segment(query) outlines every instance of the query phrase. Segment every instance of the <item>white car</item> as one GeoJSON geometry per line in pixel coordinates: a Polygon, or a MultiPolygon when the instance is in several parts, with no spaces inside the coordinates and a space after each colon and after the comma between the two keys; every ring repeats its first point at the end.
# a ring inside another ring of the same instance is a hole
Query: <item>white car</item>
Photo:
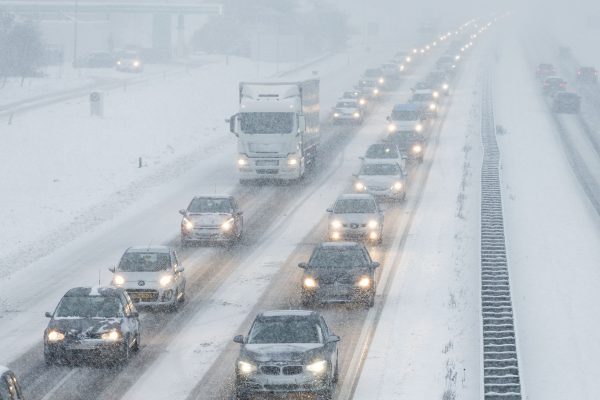
{"type": "Polygon", "coordinates": [[[139,246],[128,248],[123,255],[117,267],[109,269],[113,274],[111,285],[125,289],[136,306],[161,307],[176,309],[185,299],[185,293],[186,279],[184,273],[184,268],[180,263],[174,249],[166,246],[139,246]]]}
{"type": "Polygon", "coordinates": [[[356,180],[354,184],[355,191],[359,193],[368,193],[376,197],[387,198],[398,200],[404,200],[406,197],[406,179],[401,167],[398,163],[392,160],[379,160],[369,161],[365,160],[356,176],[356,180]]]}
{"type": "Polygon", "coordinates": [[[392,110],[391,115],[387,117],[388,124],[387,129],[390,134],[410,132],[415,132],[421,134],[425,132],[427,125],[425,121],[426,118],[419,105],[411,103],[405,104],[396,104],[392,110]]]}
{"type": "Polygon", "coordinates": [[[243,212],[239,210],[236,200],[231,196],[206,195],[194,197],[187,208],[179,211],[183,217],[181,223],[181,242],[184,247],[193,242],[227,242],[231,243],[240,239],[243,233],[243,212]]]}
{"type": "Polygon", "coordinates": [[[360,105],[357,100],[353,99],[339,99],[333,109],[333,117],[334,123],[349,122],[358,124],[362,124],[364,117],[363,111],[360,105]]]}
{"type": "Polygon", "coordinates": [[[406,163],[407,159],[407,155],[403,153],[395,143],[389,142],[385,143],[378,143],[370,145],[363,157],[359,158],[366,162],[373,162],[377,161],[390,162],[390,161],[398,163],[400,166],[404,175],[407,175],[406,163]]]}
{"type": "Polygon", "coordinates": [[[329,238],[334,241],[341,240],[369,241],[381,244],[383,228],[383,213],[379,208],[375,199],[371,194],[344,194],[339,196],[332,208],[326,209],[329,213],[329,238]]]}

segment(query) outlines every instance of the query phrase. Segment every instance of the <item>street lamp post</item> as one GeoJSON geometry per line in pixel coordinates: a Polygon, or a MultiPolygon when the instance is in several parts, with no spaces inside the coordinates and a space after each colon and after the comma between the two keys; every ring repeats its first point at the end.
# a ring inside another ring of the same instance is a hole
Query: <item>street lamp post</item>
{"type": "Polygon", "coordinates": [[[73,50],[73,67],[77,68],[77,50],[78,28],[78,0],[74,0],[74,29],[73,50]]]}

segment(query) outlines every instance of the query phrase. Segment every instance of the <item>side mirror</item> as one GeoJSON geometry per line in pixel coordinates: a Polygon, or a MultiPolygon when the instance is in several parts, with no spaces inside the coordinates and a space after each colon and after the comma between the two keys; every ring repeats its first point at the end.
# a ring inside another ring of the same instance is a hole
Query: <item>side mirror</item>
{"type": "Polygon", "coordinates": [[[327,207],[326,212],[331,213],[333,212],[333,208],[328,208],[327,207]]]}
{"type": "Polygon", "coordinates": [[[375,269],[379,267],[380,265],[380,263],[378,262],[372,262],[371,265],[372,268],[375,269]]]}
{"type": "Polygon", "coordinates": [[[327,340],[327,343],[335,343],[340,341],[340,337],[336,335],[330,335],[327,340]]]}
{"type": "Polygon", "coordinates": [[[245,213],[243,211],[239,211],[237,214],[237,215],[241,216],[245,213]]]}
{"type": "Polygon", "coordinates": [[[185,271],[185,268],[182,266],[178,266],[175,268],[175,272],[178,273],[180,273],[185,271]]]}
{"type": "Polygon", "coordinates": [[[183,209],[180,209],[179,212],[182,216],[187,216],[187,210],[183,209]]]}
{"type": "Polygon", "coordinates": [[[234,342],[236,343],[243,344],[245,343],[244,336],[242,335],[236,335],[233,339],[234,342]]]}
{"type": "Polygon", "coordinates": [[[300,133],[305,132],[306,128],[306,117],[303,115],[299,115],[298,118],[298,133],[300,133]]]}
{"type": "Polygon", "coordinates": [[[116,269],[115,267],[111,267],[107,269],[112,273],[115,273],[116,269]]]}
{"type": "Polygon", "coordinates": [[[50,318],[54,317],[53,316],[53,314],[49,312],[45,312],[45,317],[50,318]]]}
{"type": "Polygon", "coordinates": [[[135,318],[139,318],[139,312],[137,311],[132,311],[130,315],[131,317],[135,318]]]}
{"type": "Polygon", "coordinates": [[[302,269],[306,269],[307,267],[307,263],[303,262],[302,262],[298,264],[298,267],[302,269]]]}

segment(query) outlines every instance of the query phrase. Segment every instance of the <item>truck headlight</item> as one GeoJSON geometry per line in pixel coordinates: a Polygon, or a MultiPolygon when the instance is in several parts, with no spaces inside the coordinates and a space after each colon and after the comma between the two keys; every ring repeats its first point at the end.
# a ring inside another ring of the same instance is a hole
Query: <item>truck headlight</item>
{"type": "Polygon", "coordinates": [[[402,182],[395,182],[392,188],[395,190],[401,190],[403,186],[402,182]]]}
{"type": "Polygon", "coordinates": [[[338,220],[333,220],[330,224],[333,229],[340,229],[342,227],[342,223],[338,220]]]}
{"type": "Polygon", "coordinates": [[[182,223],[183,228],[188,231],[189,231],[193,230],[194,226],[193,222],[186,218],[183,218],[182,223]]]}
{"type": "Polygon", "coordinates": [[[242,155],[242,156],[239,157],[237,161],[238,166],[243,167],[248,165],[249,163],[247,157],[242,155]]]}
{"type": "Polygon", "coordinates": [[[242,361],[238,361],[238,369],[240,373],[248,375],[256,371],[258,369],[255,365],[248,362],[242,361]]]}
{"type": "Polygon", "coordinates": [[[413,152],[415,153],[419,153],[423,150],[422,149],[421,145],[414,145],[412,149],[413,152]]]}
{"type": "Polygon", "coordinates": [[[445,84],[442,85],[443,90],[447,90],[449,89],[449,85],[445,83],[445,84]]]}
{"type": "Polygon", "coordinates": [[[361,105],[365,105],[366,103],[366,99],[362,98],[359,99],[359,104],[361,105]]]}
{"type": "Polygon", "coordinates": [[[358,112],[354,112],[353,115],[354,118],[358,119],[360,117],[360,113],[358,112]]]}
{"type": "Polygon", "coordinates": [[[221,225],[221,230],[227,232],[231,230],[233,226],[234,221],[233,218],[230,218],[221,225]]]}
{"type": "Polygon", "coordinates": [[[325,360],[320,360],[312,363],[306,366],[306,370],[313,373],[317,374],[321,374],[325,372],[326,371],[327,363],[325,360]]]}
{"type": "Polygon", "coordinates": [[[362,288],[367,288],[371,286],[371,279],[368,277],[363,277],[358,281],[357,285],[362,288]]]}
{"type": "Polygon", "coordinates": [[[439,96],[439,92],[435,91],[432,93],[432,95],[434,98],[438,98],[439,96]]]}
{"type": "Polygon", "coordinates": [[[314,278],[310,277],[306,277],[303,282],[304,287],[309,288],[315,288],[317,285],[317,283],[314,278]]]}
{"type": "Polygon", "coordinates": [[[395,132],[397,130],[397,126],[394,124],[389,124],[388,127],[388,131],[391,133],[395,132]]]}
{"type": "Polygon", "coordinates": [[[140,62],[137,60],[136,59],[133,63],[134,68],[135,67],[139,67],[140,66],[140,62]]]}
{"type": "Polygon", "coordinates": [[[356,182],[354,186],[357,191],[361,191],[365,190],[365,185],[361,182],[356,182]]]}
{"type": "Polygon", "coordinates": [[[125,279],[124,276],[120,275],[115,275],[113,278],[113,283],[118,286],[122,285],[125,283],[125,279]]]}
{"type": "Polygon", "coordinates": [[[65,336],[63,333],[55,330],[52,330],[48,332],[47,337],[48,341],[51,342],[58,342],[64,340],[65,336]]]}
{"type": "Polygon", "coordinates": [[[333,116],[337,118],[338,117],[340,116],[340,113],[338,112],[334,112],[333,116]]]}
{"type": "Polygon", "coordinates": [[[378,221],[374,220],[370,220],[367,225],[369,229],[374,229],[378,227],[378,221]]]}
{"type": "Polygon", "coordinates": [[[415,127],[415,131],[418,132],[420,132],[424,129],[423,128],[422,124],[417,124],[415,127]]]}
{"type": "Polygon", "coordinates": [[[121,333],[117,330],[113,330],[104,333],[100,336],[102,340],[111,342],[115,342],[121,339],[121,333]]]}
{"type": "Polygon", "coordinates": [[[288,156],[287,163],[288,166],[297,166],[299,163],[299,158],[294,154],[288,156]]]}
{"type": "Polygon", "coordinates": [[[167,286],[172,282],[173,278],[173,276],[171,275],[165,275],[160,278],[159,282],[162,287],[166,287],[167,286]]]}
{"type": "Polygon", "coordinates": [[[383,79],[385,78],[379,78],[378,81],[380,84],[383,84],[385,80],[383,79]]]}
{"type": "Polygon", "coordinates": [[[410,63],[412,60],[413,59],[409,56],[407,56],[405,60],[406,60],[407,63],[410,63]]]}
{"type": "Polygon", "coordinates": [[[437,107],[436,104],[432,103],[429,105],[429,109],[432,111],[436,110],[437,107]]]}
{"type": "Polygon", "coordinates": [[[379,93],[379,89],[378,88],[374,88],[373,90],[373,94],[376,95],[379,93]]]}

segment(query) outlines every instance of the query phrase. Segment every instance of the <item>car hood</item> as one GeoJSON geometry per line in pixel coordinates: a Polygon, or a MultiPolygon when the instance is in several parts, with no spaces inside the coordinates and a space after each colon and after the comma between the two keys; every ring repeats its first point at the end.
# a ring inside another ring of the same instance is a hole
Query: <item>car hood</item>
{"type": "Polygon", "coordinates": [[[151,282],[158,282],[162,276],[171,274],[165,270],[163,271],[151,272],[129,271],[117,271],[116,274],[124,277],[126,282],[135,282],[137,287],[138,281],[151,282]]]}
{"type": "Polygon", "coordinates": [[[323,267],[315,268],[309,265],[306,271],[306,275],[311,277],[321,284],[332,284],[336,282],[343,284],[354,284],[362,277],[366,275],[371,276],[371,271],[369,267],[351,268],[342,268],[338,267],[326,268],[323,267]]]}
{"type": "Polygon", "coordinates": [[[321,353],[324,347],[322,343],[309,343],[305,344],[291,343],[279,343],[275,344],[246,344],[241,351],[241,356],[260,363],[267,362],[297,362],[306,363],[311,361],[316,355],[321,353]]]}
{"type": "Polygon", "coordinates": [[[332,213],[330,219],[333,220],[338,220],[343,223],[350,223],[367,224],[371,220],[376,219],[374,220],[379,220],[380,216],[376,213],[352,213],[344,214],[332,213]]]}
{"type": "Polygon", "coordinates": [[[402,177],[395,175],[359,175],[357,179],[367,187],[372,186],[382,186],[391,187],[395,183],[399,181],[401,182],[403,181],[402,177]]]}
{"type": "Polygon", "coordinates": [[[195,226],[208,226],[212,227],[217,226],[221,226],[225,222],[233,216],[229,213],[189,213],[187,219],[194,223],[195,226]]]}
{"type": "Polygon", "coordinates": [[[58,317],[51,320],[48,326],[48,329],[55,329],[63,333],[68,337],[81,339],[86,338],[99,338],[98,335],[115,329],[121,330],[123,319],[118,317],[112,318],[96,318],[58,317]]]}

